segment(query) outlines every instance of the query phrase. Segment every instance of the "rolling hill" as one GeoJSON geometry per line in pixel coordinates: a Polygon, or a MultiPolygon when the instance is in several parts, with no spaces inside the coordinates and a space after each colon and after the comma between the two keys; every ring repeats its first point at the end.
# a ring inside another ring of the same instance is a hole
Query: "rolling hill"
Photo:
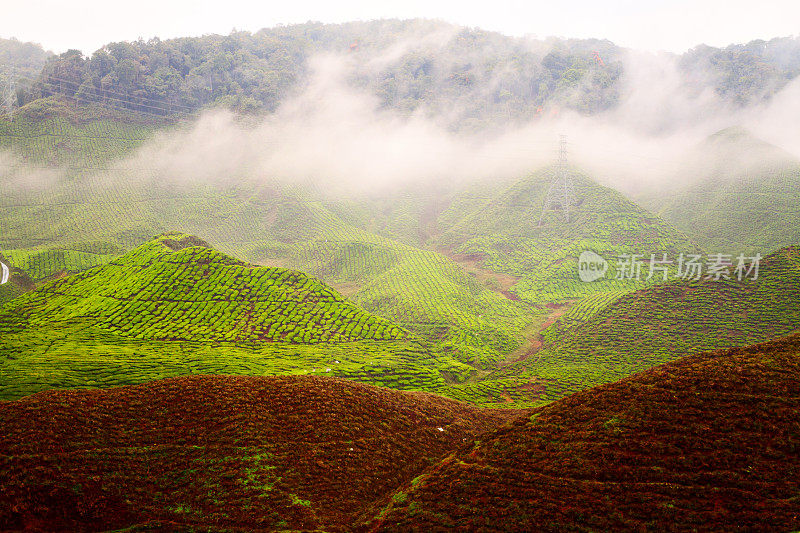
{"type": "Polygon", "coordinates": [[[369,315],[314,279],[286,269],[249,266],[210,248],[204,241],[188,235],[167,234],[141,246],[110,263],[61,279],[50,282],[6,305],[4,323],[8,331],[47,328],[53,330],[67,325],[90,326],[106,332],[142,339],[191,341],[281,342],[310,343],[351,341],[368,339],[395,340],[404,338],[406,334],[391,323],[369,315]]]}
{"type": "Polygon", "coordinates": [[[612,295],[609,300],[594,299],[578,305],[542,332],[539,346],[520,360],[496,372],[494,377],[517,377],[540,391],[542,399],[553,400],[582,389],[617,380],[650,367],[704,350],[719,349],[756,343],[783,336],[800,328],[800,249],[791,246],[761,259],[758,279],[677,280],[622,295],[612,295]]]}
{"type": "Polygon", "coordinates": [[[797,416],[800,403],[800,333],[783,339],[753,346],[690,356],[609,385],[601,386],[560,400],[466,445],[396,491],[368,529],[372,531],[442,531],[451,529],[477,531],[621,531],[688,531],[705,530],[792,531],[800,528],[800,427],[797,416]]]}
{"type": "MultiPolygon", "coordinates": [[[[93,135],[82,129],[104,127],[87,111],[86,123],[63,130],[20,119],[4,125],[26,139],[18,143],[13,136],[6,139],[25,158],[50,169],[54,175],[28,176],[25,164],[9,169],[0,182],[0,251],[36,284],[106,263],[148,241],[154,235],[176,229],[201,236],[218,250],[253,263],[297,269],[319,278],[371,312],[399,324],[477,370],[492,366],[524,341],[520,332],[541,312],[475,282],[459,265],[434,251],[421,249],[351,224],[313,188],[252,176],[250,168],[218,180],[179,182],[143,165],[93,160],[107,153],[128,154],[154,131],[132,124],[136,132],[93,135]],[[54,161],[70,160],[63,175],[53,163],[39,159],[52,152],[54,161]],[[39,188],[22,184],[19,176],[35,177],[44,184],[39,188]],[[51,132],[44,140],[40,139],[41,129],[51,132]],[[98,143],[97,155],[89,149],[98,143]]],[[[59,120],[72,124],[57,108],[54,112],[59,120]]]]}
{"type": "Polygon", "coordinates": [[[575,189],[570,199],[570,221],[565,220],[562,201],[545,206],[553,174],[553,169],[543,169],[514,183],[489,198],[467,191],[456,197],[438,218],[441,234],[433,240],[439,246],[461,256],[478,258],[486,269],[518,279],[510,289],[523,299],[536,303],[555,302],[584,297],[599,292],[632,290],[648,285],[644,280],[616,280],[613,259],[622,254],[639,254],[649,259],[652,253],[659,259],[665,253],[670,257],[677,257],[679,253],[695,253],[700,250],[687,236],[658,217],[640,207],[616,191],[599,185],[586,175],[570,171],[575,189]],[[577,259],[583,250],[591,250],[611,260],[611,269],[603,280],[592,283],[580,283],[577,274],[577,259]]]}
{"type": "Polygon", "coordinates": [[[182,234],[165,234],[106,264],[49,282],[0,306],[0,397],[7,399],[54,387],[108,387],[191,373],[258,375],[324,373],[406,389],[435,390],[445,386],[445,379],[462,380],[472,369],[442,353],[435,353],[397,325],[362,310],[319,281],[294,270],[248,265],[210,248],[198,238],[182,234]]]}
{"type": "Polygon", "coordinates": [[[156,381],[141,385],[94,391],[47,391],[13,402],[0,402],[0,426],[4,427],[0,447],[0,475],[4,481],[0,497],[0,521],[5,529],[68,531],[118,528],[215,531],[346,530],[382,495],[409,480],[451,450],[484,431],[498,427],[516,413],[485,410],[429,394],[400,392],[334,379],[315,377],[228,377],[194,376],[156,381]]]}
{"type": "Polygon", "coordinates": [[[661,216],[692,237],[706,250],[767,254],[777,249],[800,242],[800,209],[797,202],[800,197],[800,161],[786,152],[755,137],[747,131],[739,128],[730,128],[716,133],[695,149],[691,158],[692,164],[681,170],[684,185],[676,190],[661,192],[658,197],[647,201],[661,216]]]}

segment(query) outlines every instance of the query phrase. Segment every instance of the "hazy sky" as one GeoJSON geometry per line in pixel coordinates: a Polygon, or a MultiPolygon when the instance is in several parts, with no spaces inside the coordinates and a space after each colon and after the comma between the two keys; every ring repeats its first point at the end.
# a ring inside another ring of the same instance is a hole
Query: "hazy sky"
{"type": "Polygon", "coordinates": [[[111,41],[200,35],[206,33],[229,33],[233,28],[252,31],[280,24],[302,23],[307,21],[340,22],[381,18],[434,18],[514,35],[521,35],[607,38],[621,45],[639,49],[681,52],[700,43],[718,46],[761,38],[795,35],[800,31],[800,0],[563,0],[559,1],[487,0],[472,2],[461,0],[409,0],[386,2],[371,0],[292,0],[276,2],[237,0],[140,0],[136,2],[100,0],[0,0],[0,37],[15,37],[25,41],[34,41],[55,52],[76,48],[88,53],[111,41]]]}

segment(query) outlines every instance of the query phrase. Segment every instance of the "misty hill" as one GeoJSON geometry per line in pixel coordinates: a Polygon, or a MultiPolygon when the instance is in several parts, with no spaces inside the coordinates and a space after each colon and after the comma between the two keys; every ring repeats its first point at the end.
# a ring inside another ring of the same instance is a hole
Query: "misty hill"
{"type": "MultiPolygon", "coordinates": [[[[202,236],[220,250],[253,263],[287,267],[310,273],[341,291],[363,308],[404,327],[441,348],[466,365],[491,364],[519,346],[521,329],[532,320],[532,310],[473,280],[457,264],[439,254],[397,242],[346,222],[314,189],[262,177],[248,167],[221,175],[212,171],[206,180],[198,180],[195,172],[178,179],[164,179],[164,171],[150,169],[144,158],[135,165],[109,163],[95,171],[85,164],[77,164],[78,171],[33,176],[41,187],[20,187],[17,174],[12,171],[0,185],[8,193],[0,197],[0,226],[16,229],[0,234],[0,248],[16,266],[37,282],[103,264],[160,233],[176,228],[202,236]]],[[[112,150],[127,151],[126,142],[111,136],[105,140],[112,150]]],[[[91,150],[78,150],[71,155],[91,161],[91,150]]],[[[454,371],[459,380],[469,373],[468,365],[454,371]]],[[[36,126],[27,122],[30,132],[36,126]]]]}
{"type": "Polygon", "coordinates": [[[797,496],[800,458],[796,452],[800,443],[796,414],[800,406],[800,335],[796,334],[774,342],[687,357],[617,382],[570,396],[462,447],[397,491],[372,524],[371,531],[501,530],[505,531],[624,530],[682,531],[743,529],[793,531],[800,528],[800,501],[797,496]]]}
{"type": "Polygon", "coordinates": [[[550,193],[554,170],[547,168],[516,182],[489,197],[484,196],[477,187],[456,197],[438,217],[441,234],[434,239],[436,243],[458,255],[479,258],[485,268],[519,279],[510,289],[524,299],[535,302],[550,302],[585,296],[597,292],[622,291],[644,286],[644,280],[615,280],[614,259],[623,254],[639,254],[649,260],[651,255],[677,257],[679,253],[697,252],[698,248],[688,237],[660,218],[637,205],[615,190],[601,186],[584,174],[570,170],[574,190],[569,197],[569,218],[567,222],[562,195],[550,193]],[[592,250],[611,262],[611,270],[603,280],[592,283],[581,283],[578,279],[577,259],[583,250],[592,250]]]}
{"type": "Polygon", "coordinates": [[[38,173],[44,176],[62,171],[72,174],[88,174],[105,169],[114,160],[129,154],[159,131],[170,126],[165,120],[106,107],[77,105],[58,97],[51,97],[33,102],[16,111],[12,120],[0,119],[0,149],[6,150],[17,159],[7,160],[0,177],[14,177],[14,173],[38,173]]]}
{"type": "MultiPolygon", "coordinates": [[[[0,82],[4,87],[8,87],[8,82],[18,77],[25,79],[33,79],[39,75],[47,60],[53,54],[44,50],[40,45],[27,42],[22,42],[14,38],[10,39],[0,38],[0,64],[3,68],[0,72],[0,82]]],[[[11,102],[15,107],[23,104],[24,93],[10,95],[15,101],[19,95],[20,100],[11,102]]],[[[3,98],[0,106],[6,106],[8,102],[3,98]]]]}
{"type": "Polygon", "coordinates": [[[790,247],[763,258],[760,263],[758,278],[746,277],[739,282],[734,275],[730,280],[677,280],[626,294],[613,295],[609,298],[589,298],[574,306],[557,322],[542,332],[540,349],[531,351],[523,360],[498,371],[498,375],[517,376],[523,382],[527,377],[540,391],[543,398],[552,400],[597,384],[614,381],[652,366],[703,350],[719,349],[761,342],[782,336],[800,328],[800,249],[790,247]]]}
{"type": "Polygon", "coordinates": [[[684,171],[686,185],[651,203],[662,216],[693,237],[707,250],[767,254],[781,247],[800,242],[800,210],[797,199],[800,194],[800,161],[776,147],[758,139],[745,130],[728,129],[713,135],[698,147],[690,165],[684,171]]]}
{"type": "Polygon", "coordinates": [[[303,377],[223,377],[197,376],[156,381],[142,385],[96,391],[49,391],[12,402],[0,402],[0,423],[4,433],[0,449],[4,490],[0,499],[0,521],[8,529],[37,528],[50,531],[124,528],[136,525],[143,528],[268,531],[281,530],[346,530],[379,499],[476,435],[499,426],[515,413],[484,410],[433,395],[400,392],[334,379],[303,377]]]}
{"type": "Polygon", "coordinates": [[[242,111],[274,111],[283,99],[307,83],[308,58],[321,52],[349,55],[356,65],[352,85],[365,86],[387,107],[406,112],[425,106],[442,110],[454,96],[467,108],[459,121],[497,122],[514,117],[532,118],[545,104],[565,105],[591,112],[609,107],[617,97],[612,83],[620,76],[619,49],[608,41],[580,40],[529,43],[521,39],[429,20],[385,20],[331,25],[312,23],[264,29],[254,34],[245,32],[189,38],[110,43],[87,58],[73,49],[51,59],[36,79],[25,79],[24,103],[58,94],[86,103],[96,102],[157,115],[187,113],[206,105],[226,105],[242,111]],[[593,50],[602,54],[606,63],[601,69],[592,57],[593,50]]]}
{"type": "MultiPolygon", "coordinates": [[[[490,32],[419,19],[415,20],[387,20],[330,25],[311,23],[264,29],[252,34],[245,32],[189,38],[109,43],[88,57],[73,49],[50,59],[38,77],[21,79],[20,101],[25,103],[57,94],[85,103],[97,102],[156,115],[186,113],[207,105],[224,105],[243,111],[272,111],[288,96],[306,84],[309,57],[322,52],[348,55],[354,65],[351,84],[369,89],[384,107],[407,113],[420,110],[440,116],[457,112],[447,120],[458,129],[471,130],[488,125],[498,126],[554,113],[563,108],[593,114],[615,107],[623,88],[625,50],[607,41],[514,38],[490,32]]],[[[680,57],[682,83],[698,94],[707,89],[740,106],[767,98],[800,73],[799,41],[787,38],[733,45],[722,50],[701,45],[680,57]]]]}

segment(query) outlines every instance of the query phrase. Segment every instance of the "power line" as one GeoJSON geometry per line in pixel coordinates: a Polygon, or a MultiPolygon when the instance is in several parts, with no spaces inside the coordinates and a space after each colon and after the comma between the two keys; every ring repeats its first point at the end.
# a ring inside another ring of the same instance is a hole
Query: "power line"
{"type": "MultiPolygon", "coordinates": [[[[146,102],[151,102],[160,106],[166,105],[170,108],[180,108],[184,109],[188,112],[196,111],[196,107],[189,106],[177,103],[167,102],[161,99],[124,93],[107,89],[99,88],[92,85],[93,89],[100,91],[105,95],[110,94],[126,99],[134,98],[146,102]]],[[[70,89],[76,91],[83,82],[78,82],[47,73],[38,77],[34,77],[27,75],[15,74],[16,80],[24,80],[31,84],[42,83],[48,83],[54,86],[57,86],[51,82],[45,82],[45,78],[48,80],[54,80],[62,84],[71,85],[70,89]]]]}

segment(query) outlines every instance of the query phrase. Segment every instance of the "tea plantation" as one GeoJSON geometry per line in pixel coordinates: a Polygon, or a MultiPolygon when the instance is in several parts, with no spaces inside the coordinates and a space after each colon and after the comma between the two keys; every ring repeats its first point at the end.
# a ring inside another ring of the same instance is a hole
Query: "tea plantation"
{"type": "Polygon", "coordinates": [[[472,369],[445,354],[432,352],[405,330],[387,320],[369,314],[314,278],[287,269],[248,265],[212,249],[196,237],[180,234],[165,234],[108,263],[65,278],[50,281],[0,307],[0,397],[12,398],[50,387],[94,387],[137,383],[157,378],[192,373],[271,375],[275,374],[314,373],[345,376],[355,380],[408,389],[438,390],[446,385],[445,380],[465,380],[472,369]]]}

